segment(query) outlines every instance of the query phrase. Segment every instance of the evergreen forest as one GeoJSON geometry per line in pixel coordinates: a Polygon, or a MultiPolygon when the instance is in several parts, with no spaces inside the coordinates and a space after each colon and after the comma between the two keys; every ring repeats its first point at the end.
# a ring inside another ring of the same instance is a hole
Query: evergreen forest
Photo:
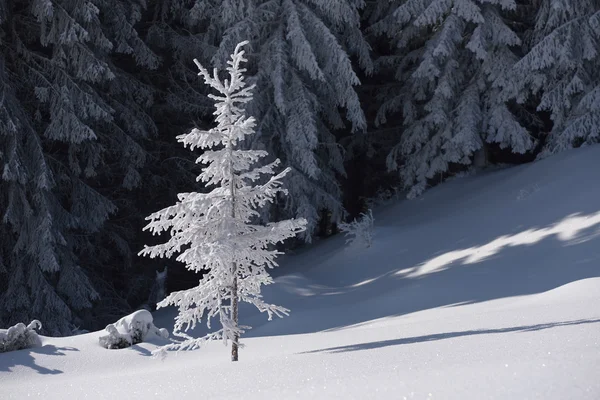
{"type": "Polygon", "coordinates": [[[85,330],[98,330],[145,304],[153,306],[156,276],[167,268],[167,293],[196,286],[199,278],[174,260],[137,257],[144,245],[159,243],[144,227],[148,215],[173,203],[181,192],[207,192],[194,154],[182,147],[175,138],[192,130],[214,127],[214,105],[193,61],[222,69],[237,44],[246,40],[247,82],[257,87],[244,110],[256,120],[255,134],[243,143],[244,149],[269,153],[261,162],[268,166],[279,158],[288,196],[279,196],[256,217],[256,224],[305,217],[307,228],[283,245],[292,250],[337,233],[337,225],[351,220],[378,201],[401,196],[415,201],[429,189],[457,175],[536,161],[570,149],[598,143],[600,132],[600,0],[0,0],[0,327],[38,318],[46,335],[62,336],[85,330]]]}

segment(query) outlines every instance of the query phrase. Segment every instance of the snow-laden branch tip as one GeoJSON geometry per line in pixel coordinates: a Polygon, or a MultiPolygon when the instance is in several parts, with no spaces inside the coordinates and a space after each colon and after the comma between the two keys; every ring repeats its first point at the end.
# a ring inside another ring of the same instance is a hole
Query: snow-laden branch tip
{"type": "Polygon", "coordinates": [[[374,219],[372,214],[372,210],[369,209],[366,213],[361,213],[358,218],[349,223],[341,223],[338,228],[343,232],[347,238],[346,243],[352,246],[358,245],[358,246],[367,248],[371,247],[373,240],[374,219]]]}

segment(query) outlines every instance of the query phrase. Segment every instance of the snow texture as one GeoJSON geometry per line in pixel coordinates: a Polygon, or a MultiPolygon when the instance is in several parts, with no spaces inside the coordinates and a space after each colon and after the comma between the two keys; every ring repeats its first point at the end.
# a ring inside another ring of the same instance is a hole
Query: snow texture
{"type": "MultiPolygon", "coordinates": [[[[224,357],[221,343],[208,343],[202,352],[184,352],[161,361],[148,356],[158,345],[146,342],[121,351],[107,351],[96,344],[101,332],[62,338],[42,337],[43,347],[0,354],[0,399],[40,398],[46,400],[78,398],[111,399],[126,396],[130,399],[202,397],[208,399],[422,399],[473,400],[490,399],[597,400],[600,396],[600,181],[597,172],[600,146],[591,146],[555,155],[533,164],[459,179],[436,187],[417,201],[404,201],[374,210],[376,240],[370,248],[358,253],[345,252],[345,238],[340,235],[281,258],[280,276],[262,292],[266,300],[288,305],[293,311],[289,318],[267,322],[249,306],[241,310],[241,323],[254,325],[245,340],[244,358],[234,364],[224,357]],[[517,200],[520,190],[536,184],[537,190],[517,200]]],[[[177,310],[165,308],[154,314],[156,324],[170,323],[177,310]]],[[[199,324],[197,335],[205,328],[199,324]]]]}
{"type": "Polygon", "coordinates": [[[157,328],[153,323],[153,318],[151,313],[147,310],[139,310],[131,314],[120,319],[115,324],[109,324],[105,329],[108,335],[99,337],[99,342],[102,347],[109,349],[121,349],[156,338],[161,338],[166,339],[170,336],[168,330],[161,328],[157,328]]]}

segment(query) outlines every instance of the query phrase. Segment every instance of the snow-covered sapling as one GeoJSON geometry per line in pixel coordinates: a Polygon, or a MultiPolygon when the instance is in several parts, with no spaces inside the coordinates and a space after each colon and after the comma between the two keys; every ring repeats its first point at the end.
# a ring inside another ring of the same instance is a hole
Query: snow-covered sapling
{"type": "Polygon", "coordinates": [[[245,328],[238,324],[238,303],[242,301],[252,304],[260,311],[268,314],[269,321],[274,315],[281,317],[288,314],[287,308],[266,303],[261,297],[261,286],[274,282],[266,269],[276,267],[275,257],[282,253],[274,249],[274,245],[306,229],[306,220],[302,218],[261,225],[252,223],[259,215],[258,210],[274,200],[279,193],[287,193],[282,187],[281,179],[289,172],[289,168],[275,175],[274,169],[280,164],[278,159],[268,164],[255,165],[269,153],[259,150],[242,150],[239,145],[246,137],[254,133],[255,119],[244,114],[243,105],[252,99],[251,91],[255,86],[246,86],[240,64],[246,61],[242,47],[249,42],[243,42],[237,45],[227,64],[228,79],[221,80],[216,69],[211,74],[195,59],[205,83],[220,93],[208,96],[215,101],[217,126],[207,131],[194,128],[187,134],[178,136],[178,140],[191,149],[206,149],[196,161],[205,165],[197,180],[215,188],[209,193],[180,193],[176,204],[150,215],[147,219],[151,221],[145,228],[156,234],[167,231],[172,235],[166,243],[153,246],[145,246],[140,255],[169,257],[178,252],[177,260],[185,264],[188,270],[205,273],[198,286],[191,289],[172,293],[157,305],[158,308],[173,305],[178,308],[173,334],[182,337],[182,341],[164,346],[155,351],[164,355],[166,350],[197,349],[207,340],[222,339],[225,345],[232,341],[231,360],[237,362],[239,339],[245,328]],[[210,329],[211,319],[218,318],[222,328],[201,338],[194,338],[184,333],[195,326],[203,316],[210,329]]]}
{"type": "Polygon", "coordinates": [[[22,323],[19,323],[7,329],[0,329],[0,353],[12,351],[41,346],[41,342],[37,332],[42,326],[39,320],[33,320],[30,324],[26,326],[22,323]]]}
{"type": "Polygon", "coordinates": [[[163,328],[158,328],[154,325],[152,314],[147,310],[139,310],[131,314],[122,318],[113,324],[109,324],[105,329],[108,334],[99,338],[100,345],[105,348],[110,349],[119,349],[126,348],[138,343],[145,342],[153,338],[168,338],[169,334],[167,330],[163,328]]]}
{"type": "Polygon", "coordinates": [[[365,213],[363,213],[356,219],[349,223],[341,223],[339,226],[340,231],[344,232],[347,238],[346,243],[352,245],[356,245],[367,248],[372,246],[373,238],[374,218],[370,209],[365,213]]]}
{"type": "Polygon", "coordinates": [[[156,271],[156,274],[154,284],[153,284],[149,294],[147,307],[150,310],[155,308],[157,303],[158,303],[166,297],[166,283],[168,271],[168,267],[166,265],[162,272],[156,271]]]}

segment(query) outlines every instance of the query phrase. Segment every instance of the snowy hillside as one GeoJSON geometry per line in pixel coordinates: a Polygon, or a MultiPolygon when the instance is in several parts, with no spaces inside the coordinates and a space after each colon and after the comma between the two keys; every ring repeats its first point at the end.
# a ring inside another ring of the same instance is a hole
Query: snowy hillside
{"type": "MultiPolygon", "coordinates": [[[[0,400],[30,397],[47,399],[112,398],[178,398],[182,396],[211,399],[368,398],[414,399],[600,399],[600,145],[568,152],[528,165],[451,181],[424,194],[419,200],[401,202],[375,210],[375,238],[372,248],[360,250],[346,248],[342,236],[321,242],[282,260],[276,284],[266,288],[265,299],[292,309],[290,317],[270,322],[250,308],[241,308],[241,322],[254,327],[245,337],[238,364],[229,362],[229,350],[220,343],[212,343],[202,350],[169,356],[163,361],[149,357],[154,344],[140,344],[124,350],[106,350],[98,345],[99,332],[67,338],[43,338],[43,348],[0,354],[0,400]]],[[[155,325],[170,328],[174,311],[164,310],[155,315],[155,325]]]]}

